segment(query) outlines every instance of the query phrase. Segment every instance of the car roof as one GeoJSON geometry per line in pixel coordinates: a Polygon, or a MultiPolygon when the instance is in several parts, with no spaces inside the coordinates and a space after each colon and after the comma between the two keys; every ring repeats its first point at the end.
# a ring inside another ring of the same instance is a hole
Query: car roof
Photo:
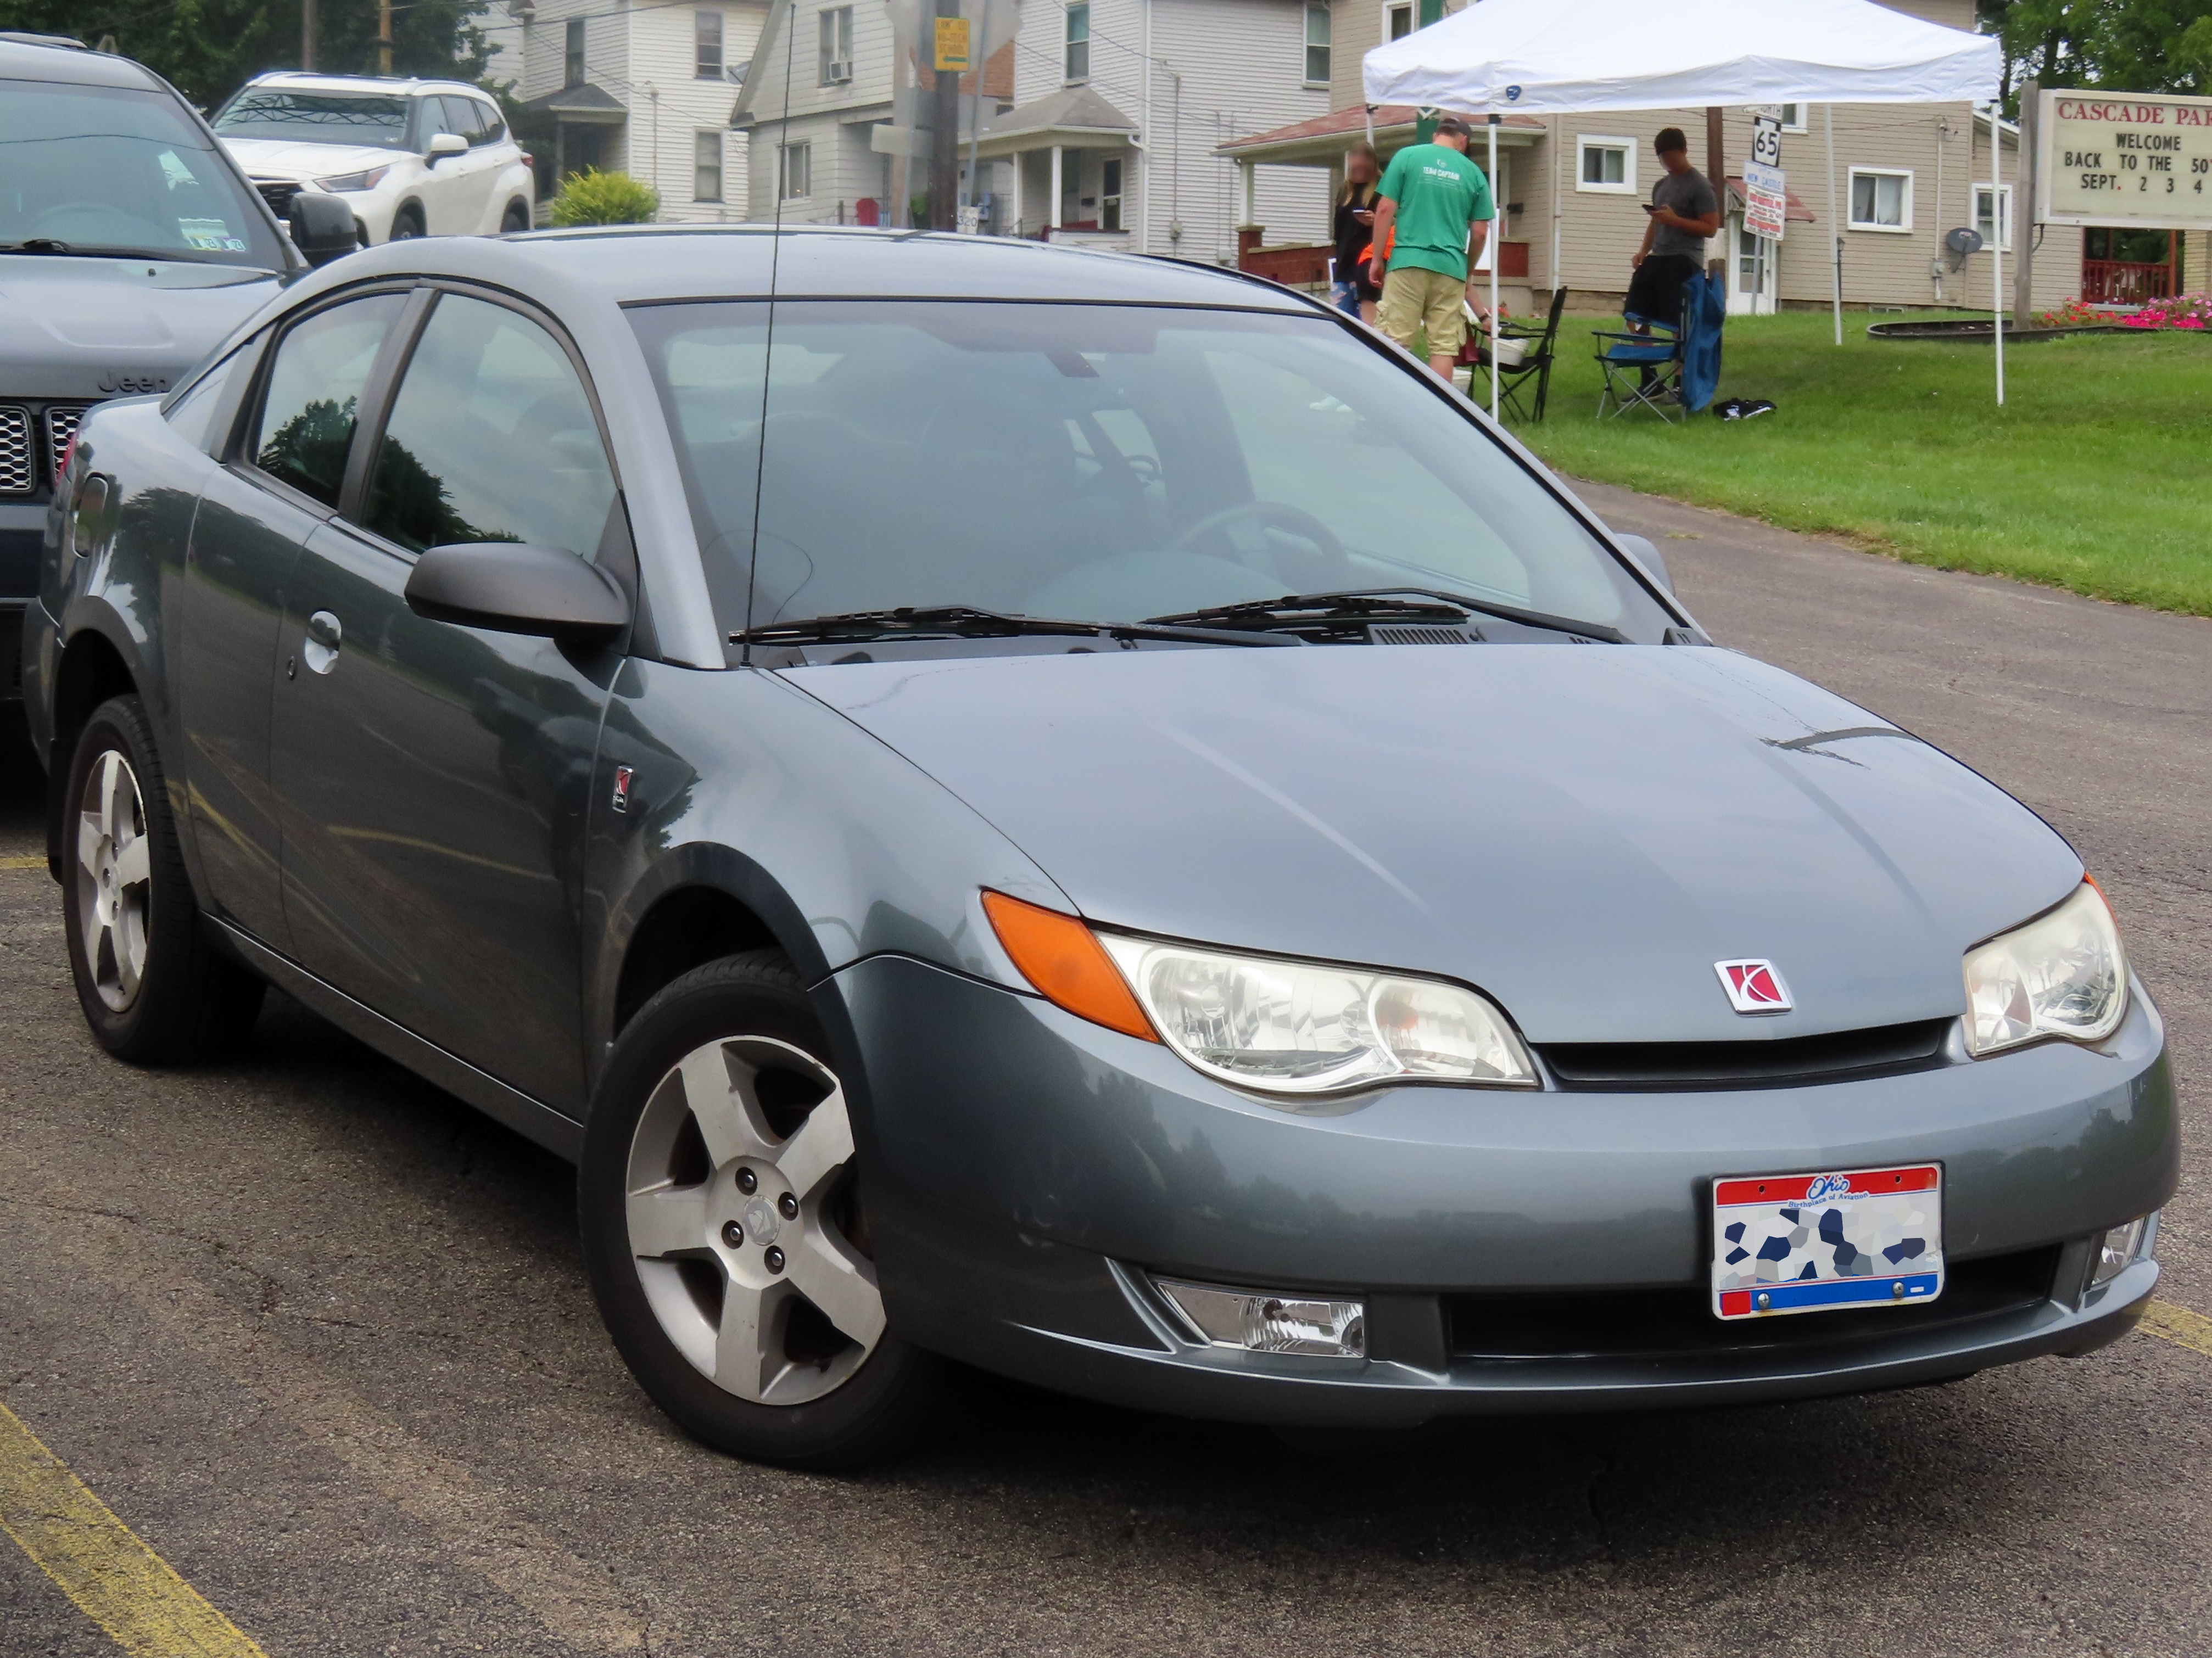
{"type": "Polygon", "coordinates": [[[120,87],[144,90],[167,90],[167,84],[142,64],[113,54],[92,52],[73,46],[26,43],[20,39],[0,41],[0,79],[120,87]]]}
{"type": "Polygon", "coordinates": [[[582,290],[619,304],[767,295],[772,289],[787,297],[1026,300],[1186,305],[1310,313],[1316,302],[1267,282],[1216,267],[1019,240],[939,233],[812,227],[782,230],[753,225],[720,227],[624,227],[550,231],[501,238],[413,239],[352,254],[326,270],[359,279],[388,270],[447,274],[495,282],[525,293],[582,290]]]}
{"type": "Polygon", "coordinates": [[[301,71],[275,71],[255,76],[247,84],[248,89],[271,87],[334,93],[369,92],[401,96],[429,92],[469,94],[489,100],[483,89],[458,81],[398,77],[323,75],[301,71]]]}

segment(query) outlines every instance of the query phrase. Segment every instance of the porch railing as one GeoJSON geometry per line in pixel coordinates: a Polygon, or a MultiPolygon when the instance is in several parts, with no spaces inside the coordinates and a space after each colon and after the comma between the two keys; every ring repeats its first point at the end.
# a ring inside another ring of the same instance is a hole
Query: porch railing
{"type": "Polygon", "coordinates": [[[2148,263],[2084,258],[2082,268],[2081,298],[2091,304],[2139,305],[2151,300],[2169,297],[2175,294],[2174,270],[2170,262],[2148,263]]]}

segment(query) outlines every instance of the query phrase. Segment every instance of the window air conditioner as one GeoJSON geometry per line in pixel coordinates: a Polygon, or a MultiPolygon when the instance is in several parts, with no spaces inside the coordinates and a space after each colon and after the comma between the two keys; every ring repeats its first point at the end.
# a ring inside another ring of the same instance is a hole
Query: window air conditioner
{"type": "Polygon", "coordinates": [[[831,82],[848,82],[852,77],[852,66],[849,61],[833,61],[829,65],[828,78],[831,82]]]}

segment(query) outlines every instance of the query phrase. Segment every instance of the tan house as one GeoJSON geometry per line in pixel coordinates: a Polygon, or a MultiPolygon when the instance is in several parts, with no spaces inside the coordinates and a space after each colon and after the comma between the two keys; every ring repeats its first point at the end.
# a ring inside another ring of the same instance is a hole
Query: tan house
{"type": "MultiPolygon", "coordinates": [[[[1832,226],[1842,222],[1842,297],[1850,307],[1990,307],[1993,287],[1990,252],[1960,258],[1944,246],[1949,230],[1970,226],[2005,251],[2005,305],[2014,306],[2014,199],[2028,203],[2014,127],[2001,128],[2002,182],[1992,187],[1989,125],[1965,104],[1784,105],[1782,163],[1791,197],[1784,236],[1777,243],[1744,232],[1740,182],[1732,178],[1727,222],[1709,251],[1727,262],[1730,311],[1742,314],[1830,304],[1832,226]],[[1833,197],[1826,158],[1829,121],[1834,132],[1833,197]]],[[[1696,166],[1709,171],[1706,111],[1682,108],[1582,115],[1506,115],[1499,126],[1498,197],[1504,208],[1500,275],[1509,309],[1524,316],[1562,282],[1575,309],[1613,310],[1625,293],[1645,221],[1641,207],[1659,173],[1652,139],[1668,125],[1685,131],[1696,166]]],[[[1255,168],[1294,166],[1328,169],[1332,191],[1341,182],[1344,146],[1370,132],[1384,159],[1414,138],[1416,111],[1402,106],[1366,106],[1360,80],[1365,52],[1458,9],[1463,0],[1330,0],[1331,114],[1222,144],[1219,153],[1241,165],[1249,192],[1255,168]]],[[[2084,231],[2033,226],[2040,234],[2033,260],[2032,309],[2041,310],[2112,281],[2184,282],[2193,271],[2118,273],[2084,259],[2084,231]]],[[[1304,286],[1320,281],[1326,225],[1266,225],[1247,213],[1241,237],[1247,267],[1304,286]]],[[[1951,27],[1973,28],[1975,0],[1883,0],[1895,9],[1951,27]]],[[[1753,111],[1730,108],[1723,113],[1723,170],[1735,175],[1751,146],[1753,111]]],[[[1471,154],[1482,161],[1486,141],[1479,131],[1471,154]]]]}

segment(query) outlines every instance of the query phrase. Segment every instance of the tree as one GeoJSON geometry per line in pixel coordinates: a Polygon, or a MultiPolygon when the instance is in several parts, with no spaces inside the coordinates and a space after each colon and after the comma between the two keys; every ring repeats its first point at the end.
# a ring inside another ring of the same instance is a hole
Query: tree
{"type": "Polygon", "coordinates": [[[2212,0],[1977,0],[1983,31],[1999,34],[2006,52],[2006,91],[2008,104],[2019,82],[2032,75],[2045,87],[2083,87],[2114,91],[2212,93],[2212,0]]]}
{"type": "MultiPolygon", "coordinates": [[[[172,82],[191,102],[211,111],[247,79],[265,70],[301,66],[301,9],[296,0],[178,0],[166,6],[143,0],[0,0],[0,27],[70,35],[92,43],[112,34],[118,52],[142,62],[172,82]]],[[[484,0],[397,0],[392,9],[393,71],[477,82],[489,61],[489,44],[473,20],[483,10],[484,0]]],[[[319,0],[318,69],[332,74],[374,74],[378,64],[376,0],[319,0]]]]}

